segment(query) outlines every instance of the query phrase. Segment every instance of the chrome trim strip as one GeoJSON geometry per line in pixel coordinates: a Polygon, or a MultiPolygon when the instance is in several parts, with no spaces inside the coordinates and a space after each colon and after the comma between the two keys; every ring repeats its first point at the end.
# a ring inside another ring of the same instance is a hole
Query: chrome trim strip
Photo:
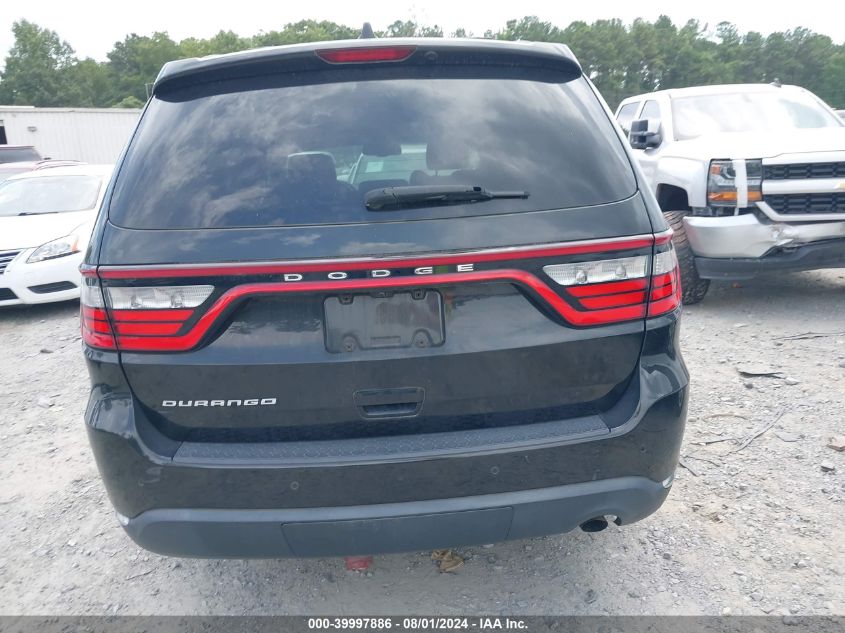
{"type": "Polygon", "coordinates": [[[841,193],[845,194],[845,178],[820,178],[816,179],[789,179],[763,180],[762,187],[763,195],[799,195],[809,193],[841,193]]]}
{"type": "Polygon", "coordinates": [[[788,153],[769,158],[763,158],[763,165],[780,165],[833,162],[845,162],[845,151],[838,151],[811,152],[803,153],[788,153]]]}
{"type": "Polygon", "coordinates": [[[435,266],[438,259],[459,256],[475,256],[516,255],[540,250],[560,248],[577,248],[621,243],[638,240],[653,240],[657,243],[672,236],[672,229],[654,233],[608,238],[601,238],[586,240],[537,244],[489,249],[458,251],[407,253],[383,257],[333,258],[290,260],[271,260],[239,262],[209,262],[185,264],[121,265],[105,265],[96,267],[101,271],[117,272],[124,271],[154,271],[165,268],[169,271],[188,271],[220,266],[228,268],[250,268],[258,266],[305,266],[331,264],[336,264],[341,267],[345,264],[356,264],[389,265],[392,261],[423,260],[430,259],[435,266]]]}

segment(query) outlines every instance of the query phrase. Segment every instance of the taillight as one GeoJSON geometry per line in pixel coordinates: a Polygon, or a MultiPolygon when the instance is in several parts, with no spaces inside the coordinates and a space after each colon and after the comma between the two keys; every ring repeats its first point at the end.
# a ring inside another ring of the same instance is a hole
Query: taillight
{"type": "Polygon", "coordinates": [[[402,61],[406,59],[416,50],[416,46],[380,46],[374,47],[316,50],[316,55],[325,61],[332,63],[357,63],[390,62],[402,61]]]}
{"type": "Polygon", "coordinates": [[[101,290],[98,285],[90,285],[83,292],[83,337],[86,343],[94,347],[113,349],[150,351],[169,349],[168,338],[182,334],[185,325],[194,316],[195,310],[210,296],[214,289],[211,285],[148,287],[107,287],[101,290]]]}
{"type": "Polygon", "coordinates": [[[116,346],[112,330],[108,320],[101,288],[95,276],[84,276],[80,295],[80,317],[82,338],[85,344],[95,348],[115,350],[116,346]]]}
{"type": "Polygon", "coordinates": [[[614,323],[664,314],[676,308],[680,303],[680,287],[677,269],[677,261],[670,241],[656,247],[658,251],[653,258],[647,255],[548,265],[543,267],[544,272],[554,281],[562,287],[577,309],[589,315],[589,324],[594,325],[614,323]]]}
{"type": "Polygon", "coordinates": [[[82,270],[87,282],[83,294],[83,333],[86,343],[94,347],[131,351],[187,351],[198,347],[229,310],[244,300],[263,295],[280,296],[303,293],[335,294],[357,292],[364,293],[468,283],[511,283],[525,289],[571,327],[586,327],[638,320],[667,313],[680,306],[681,293],[679,275],[669,230],[660,234],[470,252],[439,254],[408,258],[365,258],[349,260],[322,260],[149,267],[109,266],[82,270]],[[149,286],[135,284],[170,278],[257,277],[265,280],[237,282],[221,292],[208,284],[149,286]],[[580,259],[544,265],[541,271],[508,263],[541,259],[580,259]],[[99,277],[106,284],[101,291],[99,277]]]}
{"type": "Polygon", "coordinates": [[[655,255],[652,271],[651,287],[648,308],[648,316],[653,317],[670,312],[678,307],[681,303],[682,293],[678,263],[675,251],[671,243],[661,246],[657,246],[658,250],[655,255]]]}
{"type": "Polygon", "coordinates": [[[166,315],[168,310],[179,310],[185,308],[195,308],[204,302],[213,291],[213,285],[193,285],[191,286],[136,287],[107,287],[105,291],[109,307],[116,311],[130,310],[148,311],[163,311],[166,315]]]}

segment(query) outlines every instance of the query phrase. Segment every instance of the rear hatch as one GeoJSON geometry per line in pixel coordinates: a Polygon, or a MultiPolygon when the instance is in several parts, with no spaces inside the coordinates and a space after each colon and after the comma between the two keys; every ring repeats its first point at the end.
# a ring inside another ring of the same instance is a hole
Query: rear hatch
{"type": "Polygon", "coordinates": [[[119,169],[99,247],[98,269],[85,294],[86,342],[116,349],[137,403],[162,433],[179,440],[225,442],[300,441],[394,436],[530,424],[600,413],[614,406],[637,367],[651,292],[653,313],[675,308],[672,266],[655,253],[655,239],[626,152],[587,80],[565,51],[501,48],[416,43],[380,48],[318,49],[217,68],[199,67],[160,81],[119,169]]]}

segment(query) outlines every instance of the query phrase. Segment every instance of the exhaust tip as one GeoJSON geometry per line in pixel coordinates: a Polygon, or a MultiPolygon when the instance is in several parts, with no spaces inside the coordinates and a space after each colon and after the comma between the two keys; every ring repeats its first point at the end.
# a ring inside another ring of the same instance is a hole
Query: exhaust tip
{"type": "Polygon", "coordinates": [[[581,530],[587,533],[593,533],[605,530],[608,526],[608,521],[603,517],[596,517],[584,522],[580,526],[581,530]]]}

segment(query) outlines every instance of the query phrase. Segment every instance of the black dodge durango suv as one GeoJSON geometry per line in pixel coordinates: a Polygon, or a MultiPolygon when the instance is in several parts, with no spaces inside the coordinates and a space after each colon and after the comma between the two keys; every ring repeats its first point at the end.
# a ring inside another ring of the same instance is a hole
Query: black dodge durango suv
{"type": "Polygon", "coordinates": [[[83,267],[82,332],[92,387],[85,418],[96,461],[121,524],[139,545],[161,554],[216,557],[293,557],[368,554],[486,543],[638,521],[660,507],[672,483],[685,421],[688,376],[678,347],[680,288],[670,233],[605,105],[566,46],[474,40],[372,39],[271,48],[166,64],[109,187],[83,267]]]}

